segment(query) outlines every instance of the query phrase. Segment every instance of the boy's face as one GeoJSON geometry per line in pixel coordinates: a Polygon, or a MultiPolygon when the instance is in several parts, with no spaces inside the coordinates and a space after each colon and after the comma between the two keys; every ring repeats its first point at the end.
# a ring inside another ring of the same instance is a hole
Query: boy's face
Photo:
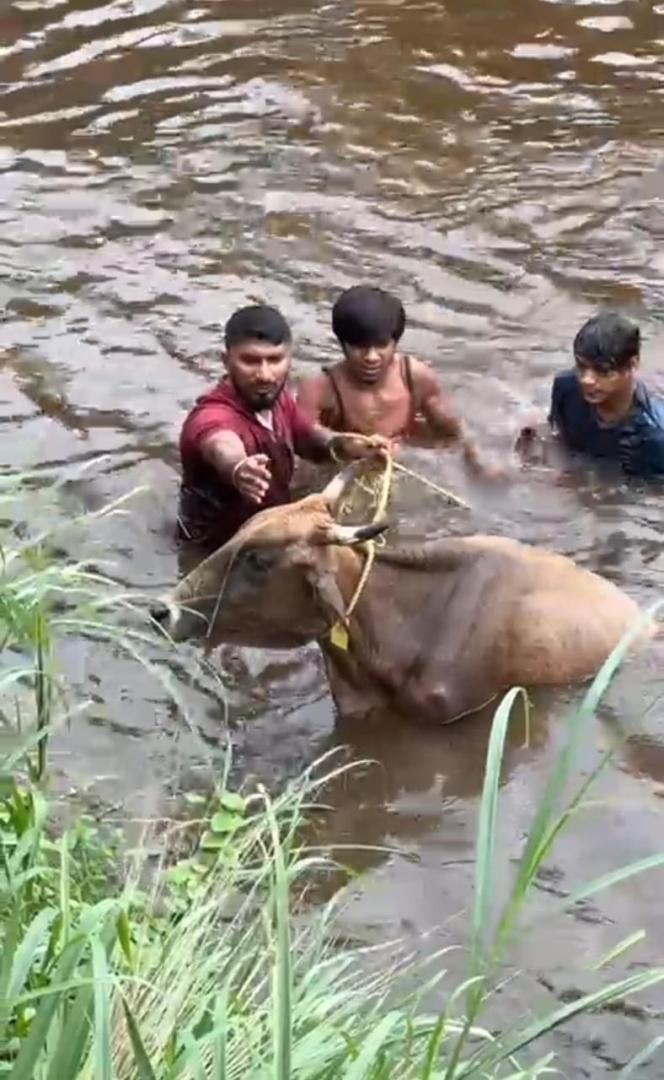
{"type": "Polygon", "coordinates": [[[355,380],[366,385],[371,385],[379,382],[394,360],[398,344],[392,340],[385,344],[377,344],[357,346],[344,345],[344,352],[349,371],[355,380]]]}
{"type": "Polygon", "coordinates": [[[632,358],[625,367],[617,368],[605,367],[590,363],[577,355],[575,359],[576,372],[582,395],[587,402],[596,406],[609,403],[625,397],[633,391],[634,379],[639,363],[638,356],[632,358]]]}

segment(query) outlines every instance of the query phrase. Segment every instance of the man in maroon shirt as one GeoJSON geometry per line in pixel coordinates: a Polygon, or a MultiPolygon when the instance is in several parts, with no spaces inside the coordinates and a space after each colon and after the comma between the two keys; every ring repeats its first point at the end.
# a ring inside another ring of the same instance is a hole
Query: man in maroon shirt
{"type": "Polygon", "coordinates": [[[374,435],[368,443],[350,434],[338,434],[308,420],[286,388],[291,358],[292,337],[288,324],[279,311],[266,305],[252,305],[235,311],[225,327],[225,353],[223,359],[227,374],[214,388],[200,396],[184,422],[180,438],[182,476],[178,522],[178,538],[205,550],[212,550],[226,542],[246,520],[261,509],[289,502],[295,455],[313,461],[330,461],[332,446],[335,455],[346,460],[374,455],[390,447],[390,440],[374,435]]]}

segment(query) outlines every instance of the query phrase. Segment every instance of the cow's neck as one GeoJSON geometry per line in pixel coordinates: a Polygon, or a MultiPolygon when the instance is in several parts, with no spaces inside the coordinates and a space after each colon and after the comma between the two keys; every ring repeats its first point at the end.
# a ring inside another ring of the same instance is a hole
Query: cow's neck
{"type": "MultiPolygon", "coordinates": [[[[343,714],[370,712],[377,707],[394,705],[403,681],[403,675],[413,661],[414,641],[408,630],[408,618],[400,599],[406,598],[412,586],[411,575],[421,572],[421,567],[403,567],[396,576],[392,567],[383,564],[376,558],[347,623],[347,648],[340,647],[328,634],[318,641],[325,657],[332,692],[343,714]]],[[[335,551],[335,577],[347,612],[353,599],[364,568],[366,555],[341,547],[335,551]]]]}

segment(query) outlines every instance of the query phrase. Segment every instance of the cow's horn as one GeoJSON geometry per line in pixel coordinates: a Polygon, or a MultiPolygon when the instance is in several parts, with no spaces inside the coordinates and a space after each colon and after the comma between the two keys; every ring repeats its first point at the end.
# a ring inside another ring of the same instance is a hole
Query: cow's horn
{"type": "Polygon", "coordinates": [[[335,509],[347,486],[352,480],[354,473],[353,465],[349,465],[335,476],[322,491],[322,496],[331,510],[335,509]]]}
{"type": "Polygon", "coordinates": [[[369,541],[382,533],[389,527],[389,522],[384,520],[364,525],[354,526],[335,524],[330,527],[328,534],[328,543],[349,546],[369,541]]]}

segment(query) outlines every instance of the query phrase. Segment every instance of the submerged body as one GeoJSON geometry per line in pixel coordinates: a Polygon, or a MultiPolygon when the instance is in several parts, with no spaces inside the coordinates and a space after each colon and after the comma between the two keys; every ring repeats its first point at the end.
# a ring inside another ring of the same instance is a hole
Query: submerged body
{"type": "Polygon", "coordinates": [[[308,420],[286,388],[291,361],[292,337],[290,327],[278,309],[260,303],[236,310],[225,326],[223,362],[227,374],[211,390],[199,397],[185,419],[180,438],[182,473],[178,519],[178,540],[197,549],[211,551],[227,542],[260,508],[290,503],[295,456],[321,463],[336,458],[352,459],[372,454],[372,446],[384,450],[390,441],[374,436],[359,442],[352,434],[334,433],[308,420]]]}
{"type": "MultiPolygon", "coordinates": [[[[437,541],[418,548],[379,551],[364,598],[349,625],[349,650],[337,649],[327,637],[320,639],[333,696],[342,715],[365,715],[369,709],[387,709],[428,721],[449,722],[474,712],[514,685],[529,687],[582,683],[593,676],[618,642],[639,616],[638,606],[612,583],[574,565],[565,557],[501,538],[483,535],[437,541]]],[[[358,569],[338,561],[337,574],[352,580],[358,569]]]]}
{"type": "Polygon", "coordinates": [[[359,285],[346,290],[337,299],[332,310],[332,327],[344,357],[332,366],[324,366],[320,373],[302,377],[298,384],[298,403],[311,423],[319,423],[332,430],[380,435],[391,440],[432,438],[461,452],[465,465],[474,476],[489,479],[505,479],[504,471],[481,461],[476,445],[443,388],[436,372],[429,364],[398,350],[406,325],[406,314],[402,303],[397,297],[375,286],[359,285]]]}
{"type": "MultiPolygon", "coordinates": [[[[429,399],[435,396],[437,406],[442,398],[436,381],[432,389],[433,374],[427,366],[407,355],[395,354],[383,373],[379,383],[374,382],[364,385],[354,380],[347,361],[340,361],[331,366],[324,366],[320,374],[301,378],[298,385],[298,403],[311,422],[319,422],[334,431],[353,431],[363,434],[376,432],[391,439],[410,439],[439,433],[442,423],[437,426],[428,418],[429,399]]],[[[451,440],[457,436],[457,425],[451,409],[449,411],[448,427],[442,434],[451,440]]]]}
{"type": "Polygon", "coordinates": [[[640,364],[640,332],[637,326],[618,312],[602,311],[582,325],[574,340],[574,368],[557,374],[553,380],[550,406],[546,424],[535,420],[522,429],[516,447],[528,460],[546,463],[560,455],[550,453],[555,445],[579,459],[595,460],[620,469],[625,476],[645,480],[661,479],[664,475],[664,399],[650,392],[638,376],[640,364]]]}
{"type": "MultiPolygon", "coordinates": [[[[152,616],[175,641],[200,640],[208,649],[224,642],[268,648],[294,648],[315,640],[323,651],[332,694],[340,715],[360,718],[381,710],[443,724],[475,711],[512,685],[531,687],[578,683],[590,679],[640,615],[638,605],[614,584],[563,556],[501,537],[477,536],[441,540],[407,549],[380,550],[350,618],[346,616],[362,572],[365,554],[355,548],[385,529],[386,525],[341,526],[333,519],[346,483],[342,474],[320,494],[258,513],[235,537],[191,572],[153,609],[152,616]],[[346,632],[329,634],[334,626],[346,632]]],[[[654,633],[654,624],[647,623],[645,636],[654,633]]]]}
{"type": "Polygon", "coordinates": [[[616,463],[627,476],[649,479],[664,476],[664,400],[650,393],[643,382],[635,379],[631,403],[625,414],[613,422],[604,422],[592,402],[583,396],[576,371],[565,371],[556,376],[553,385],[549,424],[569,452],[616,463]]]}

